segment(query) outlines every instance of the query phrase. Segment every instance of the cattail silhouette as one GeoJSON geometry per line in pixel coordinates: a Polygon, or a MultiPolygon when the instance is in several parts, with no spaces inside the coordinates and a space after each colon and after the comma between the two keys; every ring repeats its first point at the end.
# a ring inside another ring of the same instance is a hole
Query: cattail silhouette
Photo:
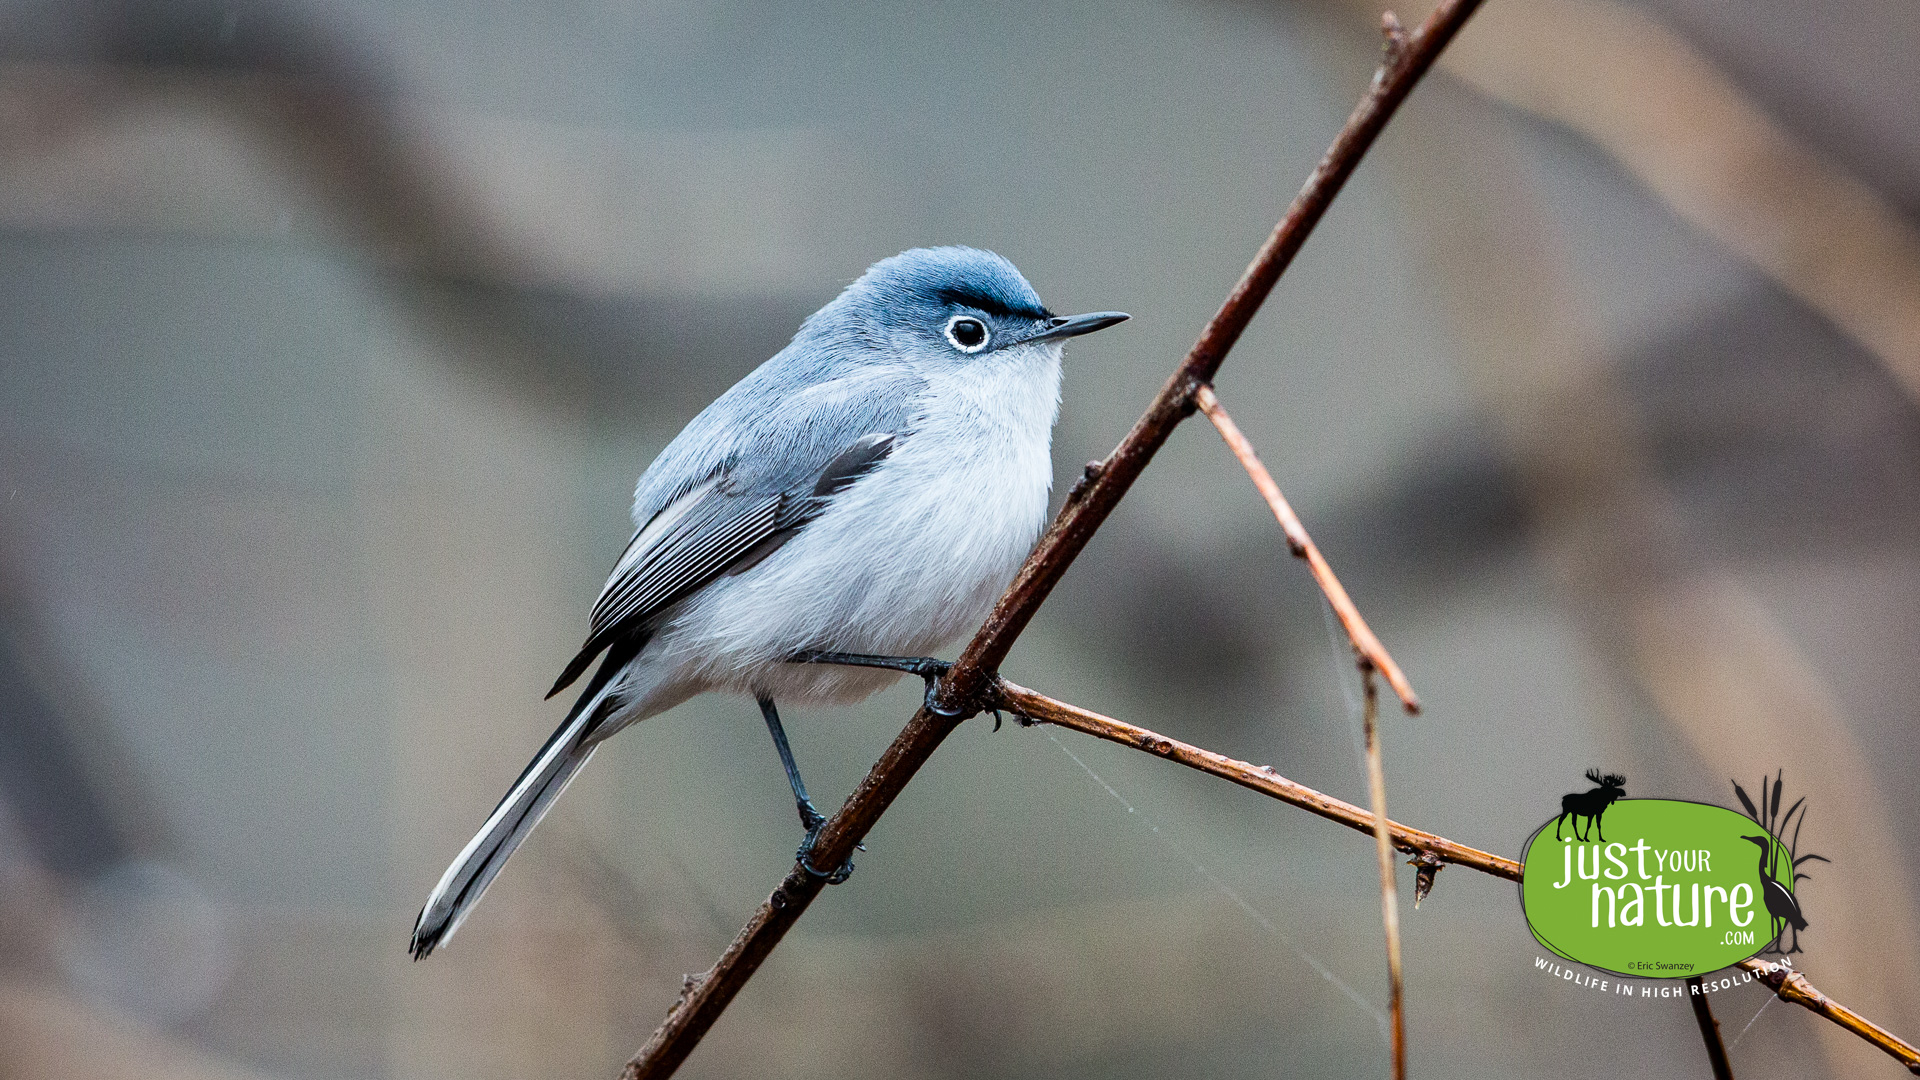
{"type": "Polygon", "coordinates": [[[1799,881],[1810,878],[1809,874],[1799,871],[1799,866],[1811,860],[1830,862],[1826,857],[1811,853],[1800,855],[1797,850],[1799,834],[1806,817],[1804,795],[1783,814],[1778,811],[1782,799],[1784,770],[1780,770],[1770,784],[1764,776],[1759,787],[1760,802],[1758,807],[1737,781],[1733,782],[1735,794],[1748,815],[1767,831],[1764,837],[1746,836],[1742,838],[1761,846],[1759,868],[1761,897],[1773,921],[1773,937],[1767,951],[1787,953],[1799,952],[1798,933],[1808,925],[1798,903],[1796,893],[1799,881]],[[1783,885],[1774,874],[1774,868],[1782,855],[1787,858],[1793,872],[1791,885],[1783,885]],[[1777,839],[1789,821],[1795,821],[1791,843],[1777,839]],[[1793,930],[1790,948],[1781,949],[1779,940],[1789,925],[1793,930]]]}

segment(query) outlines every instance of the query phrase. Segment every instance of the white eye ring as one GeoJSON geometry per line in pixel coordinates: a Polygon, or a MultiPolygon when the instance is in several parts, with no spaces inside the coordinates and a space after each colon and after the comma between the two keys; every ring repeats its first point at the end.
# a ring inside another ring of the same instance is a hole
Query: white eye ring
{"type": "Polygon", "coordinates": [[[947,321],[945,328],[945,337],[954,348],[962,353],[973,354],[984,350],[991,343],[991,334],[985,323],[977,317],[962,315],[955,315],[947,321]],[[978,332],[979,337],[970,344],[964,342],[956,331],[963,323],[972,325],[978,332]]]}

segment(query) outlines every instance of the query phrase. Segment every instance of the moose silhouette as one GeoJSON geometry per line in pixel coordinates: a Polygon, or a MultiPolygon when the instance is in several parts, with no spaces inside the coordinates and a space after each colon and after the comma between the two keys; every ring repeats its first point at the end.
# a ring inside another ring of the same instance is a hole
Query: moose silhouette
{"type": "Polygon", "coordinates": [[[1556,839],[1561,839],[1561,824],[1571,817],[1576,838],[1584,843],[1589,837],[1581,833],[1580,825],[1583,818],[1589,823],[1589,831],[1597,833],[1599,841],[1604,842],[1601,820],[1606,810],[1616,801],[1624,796],[1624,774],[1601,774],[1598,769],[1590,769],[1585,774],[1587,779],[1598,786],[1586,792],[1578,792],[1565,795],[1562,800],[1562,813],[1555,821],[1556,839]]]}

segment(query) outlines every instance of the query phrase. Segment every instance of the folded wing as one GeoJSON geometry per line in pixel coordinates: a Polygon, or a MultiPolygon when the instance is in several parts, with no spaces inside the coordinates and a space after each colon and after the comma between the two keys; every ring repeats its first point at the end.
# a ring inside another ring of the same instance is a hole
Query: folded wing
{"type": "Polygon", "coordinates": [[[653,617],[724,573],[742,573],[770,555],[825,509],[832,498],[878,466],[891,452],[900,436],[892,432],[869,432],[829,459],[804,489],[766,494],[740,492],[731,473],[718,474],[668,503],[635,534],[615,566],[592,611],[588,639],[548,693],[549,698],[576,680],[599,655],[629,636],[651,632],[653,617]]]}

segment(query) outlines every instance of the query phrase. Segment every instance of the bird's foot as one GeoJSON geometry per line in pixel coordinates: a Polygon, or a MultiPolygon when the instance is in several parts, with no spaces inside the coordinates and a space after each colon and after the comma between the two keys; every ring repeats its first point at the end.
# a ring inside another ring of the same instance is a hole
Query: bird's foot
{"type": "MultiPolygon", "coordinates": [[[[853,871],[851,858],[831,873],[816,869],[811,861],[812,851],[821,830],[828,820],[809,800],[796,804],[805,835],[804,840],[796,852],[796,858],[803,870],[811,876],[824,879],[828,884],[836,884],[846,881],[853,871]]],[[[855,844],[858,850],[865,850],[864,844],[855,844]]]]}
{"type": "Polygon", "coordinates": [[[854,869],[854,864],[850,857],[833,871],[824,871],[815,867],[812,861],[813,851],[826,818],[820,817],[815,823],[809,826],[805,837],[796,852],[797,865],[810,876],[824,880],[827,885],[841,884],[850,877],[854,869]]]}

